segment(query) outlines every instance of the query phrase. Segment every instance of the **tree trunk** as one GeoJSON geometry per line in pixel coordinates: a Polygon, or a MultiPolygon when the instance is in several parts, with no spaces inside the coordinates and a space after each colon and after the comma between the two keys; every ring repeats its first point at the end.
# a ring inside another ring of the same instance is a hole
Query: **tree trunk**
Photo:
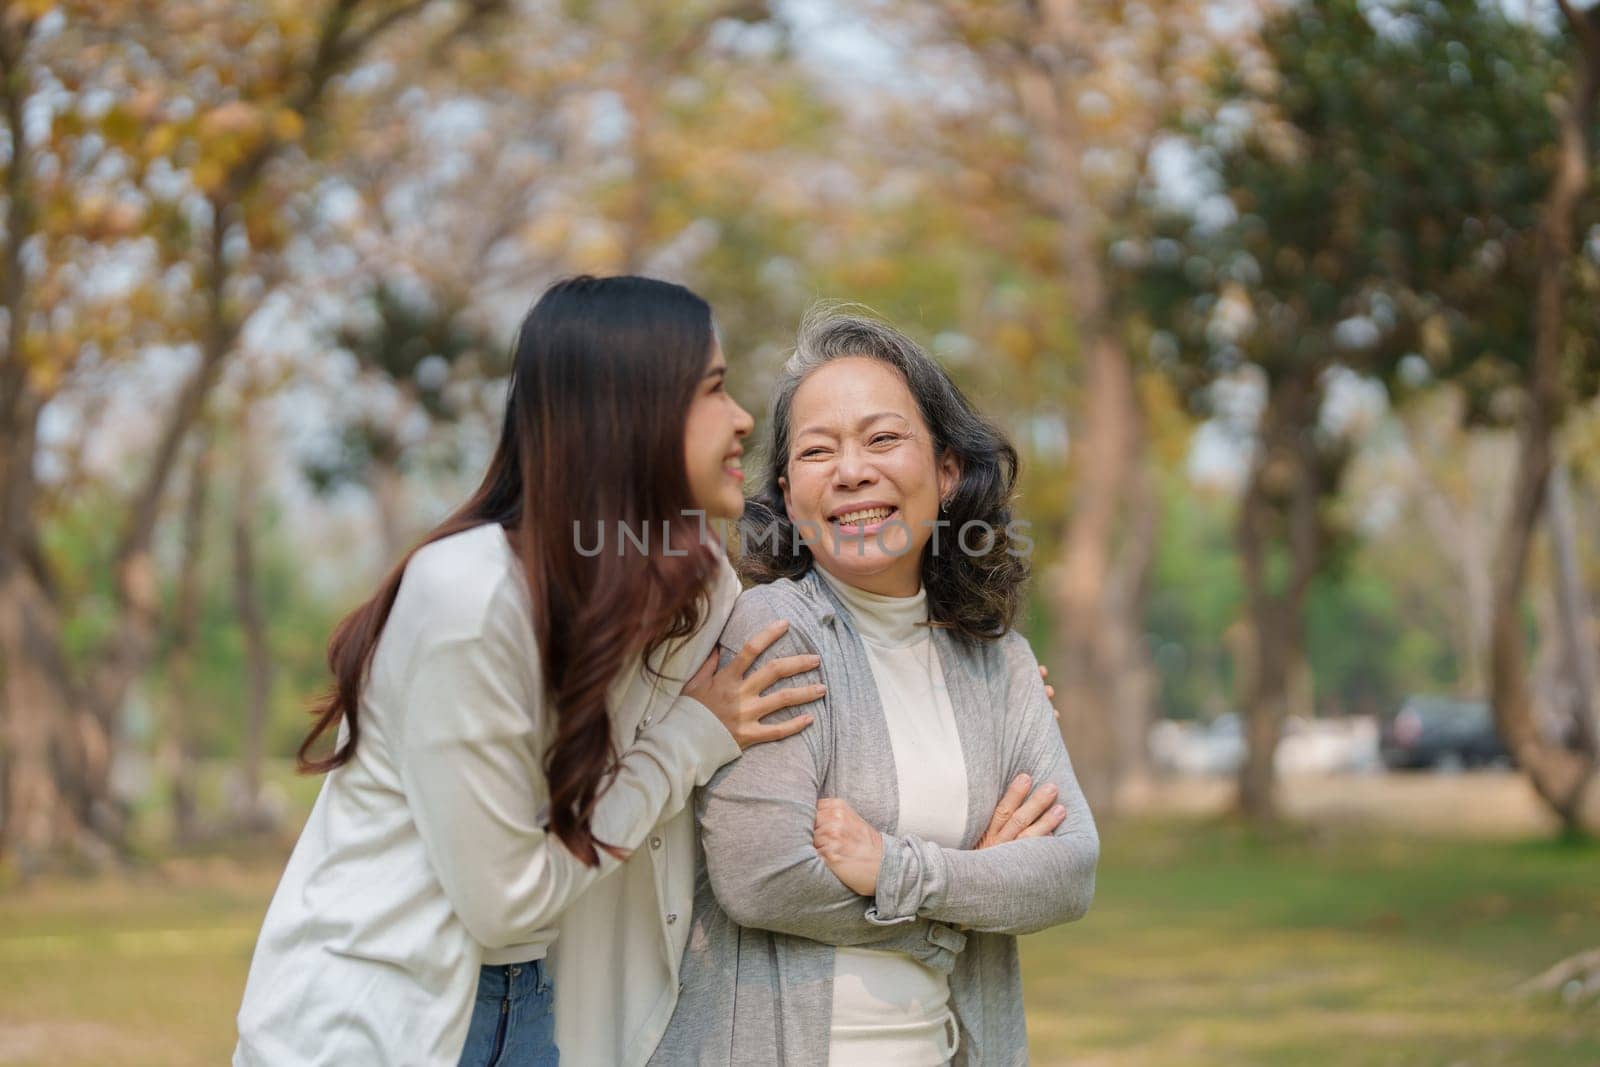
{"type": "Polygon", "coordinates": [[[51,857],[70,853],[80,841],[81,828],[68,797],[61,790],[55,773],[63,725],[69,721],[68,703],[58,677],[50,670],[50,648],[40,646],[35,635],[53,623],[55,605],[24,568],[14,566],[0,583],[0,669],[6,713],[3,740],[7,759],[3,838],[24,877],[38,872],[51,857]]]}
{"type": "Polygon", "coordinates": [[[1320,513],[1321,500],[1338,485],[1339,458],[1321,454],[1312,432],[1321,404],[1320,387],[1293,378],[1270,389],[1260,420],[1257,449],[1240,508],[1235,534],[1246,598],[1246,615],[1250,632],[1249,671],[1239,678],[1246,750],[1238,778],[1238,810],[1252,822],[1270,823],[1278,817],[1274,758],[1287,719],[1304,684],[1296,677],[1305,667],[1304,607],[1310,584],[1320,566],[1327,536],[1320,513]]]}
{"type": "Polygon", "coordinates": [[[1084,427],[1075,444],[1075,507],[1069,524],[1063,558],[1052,589],[1059,634],[1056,655],[1065,733],[1085,795],[1097,811],[1108,811],[1117,789],[1118,718],[1125,710],[1116,701],[1130,633],[1137,631],[1137,623],[1123,619],[1110,583],[1136,418],[1129,365],[1120,347],[1101,339],[1089,347],[1084,427]]]}
{"type": "Polygon", "coordinates": [[[1115,758],[1113,808],[1138,807],[1148,796],[1153,784],[1148,738],[1157,715],[1160,680],[1146,640],[1144,621],[1158,530],[1160,505],[1154,474],[1143,448],[1144,435],[1141,431],[1134,436],[1139,445],[1129,490],[1127,535],[1116,560],[1113,585],[1114,590],[1117,654],[1114,706],[1115,758]]]}
{"type": "Polygon", "coordinates": [[[6,318],[4,359],[0,368],[0,496],[0,652],[0,730],[5,734],[3,778],[8,790],[1,844],[16,846],[23,870],[35,869],[49,852],[68,851],[102,860],[106,852],[88,838],[116,810],[92,788],[99,771],[109,769],[109,743],[92,716],[82,715],[79,694],[69,680],[60,636],[63,620],[40,548],[35,467],[38,420],[46,399],[30,379],[25,349],[34,309],[22,249],[36,229],[32,149],[25,132],[24,111],[35,88],[26,52],[36,23],[32,15],[8,10],[0,22],[0,107],[11,151],[5,178],[5,241],[0,247],[0,303],[6,318]]]}
{"type": "Polygon", "coordinates": [[[1141,632],[1138,620],[1124,617],[1131,599],[1114,597],[1111,578],[1142,428],[1132,366],[1112,319],[1098,240],[1097,217],[1081,176],[1082,135],[1077,125],[1071,69],[1075,27],[1058,6],[1042,13],[1040,32],[1049,43],[1015,74],[1018,99],[1036,134],[1042,161],[1041,194],[1057,225],[1061,287],[1065,305],[1072,310],[1084,367],[1081,415],[1072,447],[1074,509],[1068,524],[1062,560],[1051,588],[1058,631],[1056,650],[1065,735],[1086,797],[1097,812],[1109,812],[1117,791],[1119,717],[1127,710],[1118,703],[1130,634],[1141,632]]]}
{"type": "Polygon", "coordinates": [[[162,761],[168,776],[172,808],[172,833],[175,844],[182,848],[193,844],[201,838],[194,780],[196,712],[200,705],[195,689],[195,654],[202,606],[205,521],[210,485],[212,448],[205,438],[197,441],[189,478],[183,522],[181,558],[175,598],[169,666],[170,687],[167,726],[162,742],[162,761]]]}
{"type": "Polygon", "coordinates": [[[1533,597],[1533,628],[1535,633],[1528,679],[1529,697],[1534,716],[1534,728],[1541,737],[1554,738],[1569,724],[1568,716],[1574,705],[1575,694],[1572,684],[1572,668],[1564,638],[1558,591],[1552,582],[1549,588],[1539,588],[1533,597]]]}
{"type": "Polygon", "coordinates": [[[1289,698],[1289,665],[1293,656],[1290,629],[1298,623],[1281,596],[1269,588],[1268,557],[1272,547],[1272,508],[1264,482],[1264,461],[1258,461],[1245,491],[1235,534],[1245,591],[1249,638],[1249,672],[1239,677],[1245,746],[1244,760],[1238,772],[1238,810],[1252,822],[1273,821],[1277,813],[1274,766],[1275,753],[1287,714],[1289,698]]]}
{"type": "Polygon", "coordinates": [[[34,517],[38,489],[34,471],[38,420],[45,401],[30,379],[24,351],[34,310],[22,249],[36,230],[32,145],[26,135],[24,112],[35,90],[27,53],[36,21],[30,14],[8,10],[0,22],[0,114],[10,146],[5,175],[5,239],[0,244],[0,305],[6,318],[4,359],[0,361],[0,582],[0,778],[5,790],[0,806],[0,847],[11,848],[23,875],[32,875],[52,857],[75,854],[102,858],[79,814],[84,809],[72,773],[82,766],[72,714],[74,699],[59,646],[48,637],[60,632],[61,618],[40,552],[34,517]]]}
{"type": "Polygon", "coordinates": [[[1538,268],[1534,307],[1534,350],[1518,432],[1519,448],[1511,503],[1501,533],[1495,568],[1493,620],[1488,658],[1495,723],[1501,738],[1541,798],[1556,813],[1568,835],[1600,833],[1600,788],[1596,788],[1597,762],[1594,753],[1576,753],[1546,740],[1537,728],[1528,683],[1520,610],[1534,530],[1545,505],[1554,456],[1554,436],[1564,417],[1566,404],[1562,350],[1566,321],[1566,286],[1575,248],[1575,215],[1590,177],[1592,147],[1589,142],[1600,85],[1600,7],[1577,12],[1566,0],[1557,0],[1579,44],[1580,66],[1570,98],[1557,111],[1560,153],[1542,215],[1537,242],[1538,268]]]}
{"type": "Polygon", "coordinates": [[[272,665],[265,613],[260,597],[255,532],[260,521],[258,488],[260,473],[248,410],[242,422],[240,438],[239,476],[233,527],[235,605],[245,643],[247,683],[239,823],[251,833],[272,828],[263,800],[263,772],[272,683],[272,665]]]}
{"type": "MultiPolygon", "coordinates": [[[[1551,472],[1548,513],[1555,569],[1554,579],[1563,657],[1571,690],[1570,723],[1582,748],[1593,756],[1600,752],[1596,697],[1600,687],[1600,670],[1590,632],[1592,613],[1578,558],[1578,539],[1571,498],[1570,482],[1565,464],[1558,462],[1551,472]]],[[[1568,717],[1559,716],[1561,729],[1569,725],[1568,717]]]]}

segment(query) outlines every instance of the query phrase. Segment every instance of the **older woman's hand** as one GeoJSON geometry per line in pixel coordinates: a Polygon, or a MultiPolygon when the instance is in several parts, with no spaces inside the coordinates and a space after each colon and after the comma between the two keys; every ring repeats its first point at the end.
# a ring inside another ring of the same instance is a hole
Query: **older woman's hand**
{"type": "Polygon", "coordinates": [[[838,798],[820,798],[817,803],[813,842],[815,848],[832,873],[851,890],[864,896],[873,896],[876,891],[876,882],[883,855],[883,842],[881,834],[865,822],[846,801],[838,798]]]}
{"type": "Polygon", "coordinates": [[[982,849],[1024,838],[1049,836],[1065,821],[1065,807],[1057,803],[1058,791],[1054,785],[1047,783],[1029,793],[1033,782],[1027,774],[1020,774],[1015,777],[997,805],[988,828],[975,848],[982,849]]]}

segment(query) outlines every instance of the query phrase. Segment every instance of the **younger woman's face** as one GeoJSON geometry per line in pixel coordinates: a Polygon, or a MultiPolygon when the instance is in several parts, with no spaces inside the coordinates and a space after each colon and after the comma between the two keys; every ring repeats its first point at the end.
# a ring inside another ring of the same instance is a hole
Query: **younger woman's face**
{"type": "MultiPolygon", "coordinates": [[[[890,596],[913,596],[920,587],[922,552],[933,534],[941,499],[954,489],[961,470],[952,455],[936,456],[933,437],[904,378],[890,365],[874,358],[848,357],[832,361],[811,374],[794,393],[791,409],[792,434],[784,477],[778,480],[790,519],[805,538],[819,567],[843,581],[864,590],[890,596]]],[[[941,551],[954,534],[941,531],[941,551]]]]}
{"type": "Polygon", "coordinates": [[[706,372],[700,382],[689,411],[684,446],[689,484],[695,507],[704,511],[709,518],[738,519],[743,513],[742,439],[753,430],[753,419],[733,398],[724,385],[728,367],[718,344],[714,339],[706,372]]]}

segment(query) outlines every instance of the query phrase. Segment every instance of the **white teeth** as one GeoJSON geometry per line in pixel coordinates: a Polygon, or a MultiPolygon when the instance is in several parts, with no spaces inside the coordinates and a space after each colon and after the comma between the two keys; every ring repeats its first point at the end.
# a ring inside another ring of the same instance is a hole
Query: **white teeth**
{"type": "Polygon", "coordinates": [[[725,461],[725,467],[729,469],[742,470],[742,457],[734,457],[725,461]]]}
{"type": "Polygon", "coordinates": [[[842,525],[853,525],[863,522],[886,518],[892,513],[893,508],[877,507],[859,511],[849,512],[837,517],[833,521],[842,525]]]}

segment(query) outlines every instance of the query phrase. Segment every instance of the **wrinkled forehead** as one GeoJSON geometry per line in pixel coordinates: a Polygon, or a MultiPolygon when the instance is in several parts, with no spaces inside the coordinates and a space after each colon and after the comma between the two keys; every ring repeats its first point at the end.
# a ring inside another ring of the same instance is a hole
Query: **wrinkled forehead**
{"type": "Polygon", "coordinates": [[[922,427],[920,410],[905,379],[895,367],[879,358],[850,356],[833,360],[813,370],[800,381],[794,392],[790,408],[791,439],[796,439],[808,433],[827,433],[837,435],[860,430],[874,422],[890,421],[922,427]]]}

